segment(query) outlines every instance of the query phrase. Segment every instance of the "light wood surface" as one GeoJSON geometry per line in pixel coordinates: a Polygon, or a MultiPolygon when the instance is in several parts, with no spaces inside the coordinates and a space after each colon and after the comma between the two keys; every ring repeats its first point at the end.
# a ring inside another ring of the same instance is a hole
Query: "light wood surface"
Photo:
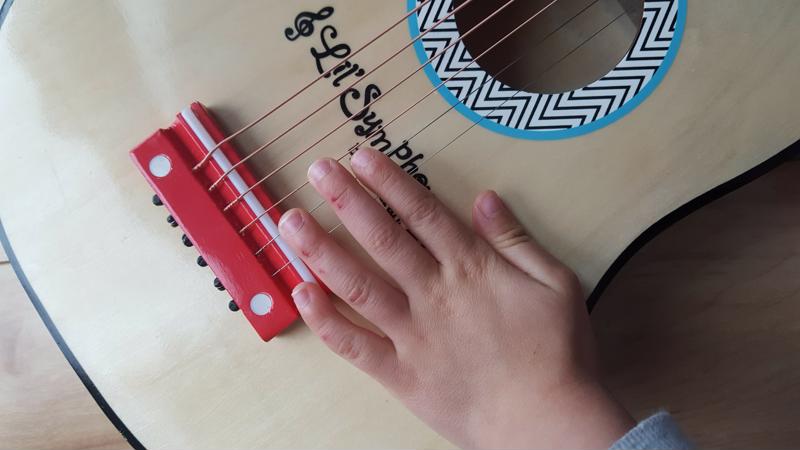
{"type": "MultiPolygon", "coordinates": [[[[601,348],[601,359],[612,390],[639,419],[658,408],[669,408],[700,448],[790,448],[800,441],[800,430],[796,425],[800,364],[796,357],[800,343],[800,283],[797,276],[800,266],[800,214],[800,161],[782,167],[734,193],[698,211],[661,234],[630,260],[602,297],[592,317],[601,348]]],[[[8,268],[0,265],[0,308],[4,331],[0,336],[0,347],[7,353],[2,359],[15,362],[0,374],[0,386],[9,387],[0,399],[0,442],[12,448],[126,448],[125,442],[98,409],[66,363],[8,268]],[[51,425],[44,431],[41,426],[43,420],[51,425]]]]}
{"type": "MultiPolygon", "coordinates": [[[[0,373],[0,447],[20,449],[123,449],[130,448],[99,408],[72,369],[51,337],[19,283],[10,264],[0,264],[0,373]]],[[[0,254],[0,260],[4,260],[4,254],[0,254]]]]}
{"type": "MultiPolygon", "coordinates": [[[[0,86],[12,86],[0,104],[1,158],[14,164],[0,164],[0,192],[15,192],[14,196],[0,196],[0,214],[22,266],[51,316],[100,391],[144,445],[151,447],[446,447],[450,446],[408,413],[379,386],[333,356],[301,325],[267,345],[260,342],[241,317],[225,312],[227,299],[211,288],[212,273],[194,266],[195,253],[179,244],[179,232],[165,226],[164,212],[149,205],[150,192],[125,153],[189,102],[199,97],[214,109],[228,128],[236,127],[311,79],[314,72],[306,41],[290,43],[281,36],[299,10],[323,7],[323,2],[241,2],[221,9],[216,1],[71,2],[49,1],[16,2],[0,34],[0,86]],[[48,30],[48,45],[41,45],[41,30],[48,30]]],[[[434,191],[464,217],[475,194],[486,186],[499,190],[546,245],[577,270],[588,291],[618,254],[642,230],[684,202],[765,160],[798,139],[800,41],[800,4],[792,0],[763,2],[709,0],[692,3],[683,46],[668,76],[651,97],[620,122],[580,138],[549,142],[523,141],[500,136],[479,127],[424,167],[434,191]]],[[[356,47],[404,13],[404,2],[363,2],[335,1],[341,39],[356,47]]],[[[255,162],[261,174],[341,121],[341,112],[327,110],[255,162]]],[[[336,91],[322,83],[239,143],[245,150],[286,128],[294,119],[336,91]]],[[[338,155],[352,144],[352,131],[347,129],[273,179],[268,187],[279,197],[296,185],[312,157],[338,155]]],[[[432,87],[421,74],[395,91],[393,99],[375,108],[383,117],[392,117],[432,87]]],[[[414,143],[428,153],[470,125],[464,117],[452,113],[414,143]]],[[[442,99],[434,95],[411,116],[392,127],[395,142],[448,108],[442,99]]],[[[408,50],[372,78],[382,86],[393,86],[419,62],[408,50]]],[[[407,27],[399,27],[358,59],[373,68],[382,56],[408,39],[407,27]]],[[[300,195],[293,204],[311,206],[317,200],[311,195],[300,195]]]]}

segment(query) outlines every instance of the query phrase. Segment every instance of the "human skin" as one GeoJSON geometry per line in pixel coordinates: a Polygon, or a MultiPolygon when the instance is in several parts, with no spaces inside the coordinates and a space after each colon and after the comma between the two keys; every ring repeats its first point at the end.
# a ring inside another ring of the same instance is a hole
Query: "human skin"
{"type": "Polygon", "coordinates": [[[471,228],[460,222],[433,194],[377,150],[361,149],[352,156],[351,165],[355,177],[339,163],[330,159],[317,160],[309,169],[309,180],[361,246],[383,271],[379,273],[344,249],[305,210],[288,210],[279,222],[280,234],[327,286],[380,332],[358,326],[336,310],[330,297],[315,283],[301,283],[293,292],[294,301],[305,322],[330,349],[381,383],[422,420],[456,445],[468,448],[607,448],[635,424],[630,416],[601,385],[596,370],[595,344],[577,276],[543,248],[526,232],[496,192],[484,191],[474,201],[471,228]],[[408,230],[396,223],[364,187],[378,195],[393,209],[408,230]]]}

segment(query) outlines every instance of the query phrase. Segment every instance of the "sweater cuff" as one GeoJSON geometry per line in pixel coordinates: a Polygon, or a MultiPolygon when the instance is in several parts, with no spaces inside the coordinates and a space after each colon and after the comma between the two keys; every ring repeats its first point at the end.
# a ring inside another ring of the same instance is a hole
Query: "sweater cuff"
{"type": "Polygon", "coordinates": [[[694,448],[692,444],[681,431],[674,419],[666,411],[660,411],[638,424],[610,447],[611,450],[633,450],[656,449],[670,449],[689,450],[694,448]]]}

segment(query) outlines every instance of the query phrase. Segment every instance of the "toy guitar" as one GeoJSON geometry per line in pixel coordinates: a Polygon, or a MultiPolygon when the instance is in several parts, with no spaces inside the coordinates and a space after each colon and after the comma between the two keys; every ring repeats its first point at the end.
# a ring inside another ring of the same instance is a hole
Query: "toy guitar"
{"type": "Polygon", "coordinates": [[[0,29],[0,135],[4,140],[0,170],[0,211],[6,244],[37,308],[67,356],[104,410],[135,447],[296,447],[447,446],[373,382],[334,357],[300,325],[289,294],[296,283],[317,278],[284,243],[275,225],[287,207],[305,207],[347,245],[350,239],[304,181],[306,166],[325,155],[347,162],[352,149],[369,145],[383,152],[459,214],[466,214],[476,192],[487,187],[501,192],[533,234],[580,275],[591,305],[624,260],[659,227],[700,202],[729,189],[779,161],[800,135],[797,95],[800,69],[800,5],[791,0],[756,2],[661,0],[464,0],[241,2],[70,2],[14,3],[0,29]]]}

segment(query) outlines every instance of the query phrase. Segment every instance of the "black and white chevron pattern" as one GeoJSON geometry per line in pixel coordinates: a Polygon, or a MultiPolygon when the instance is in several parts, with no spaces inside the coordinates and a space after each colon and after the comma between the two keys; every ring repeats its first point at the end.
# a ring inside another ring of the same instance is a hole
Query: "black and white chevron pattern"
{"type": "MultiPolygon", "coordinates": [[[[459,101],[478,114],[501,125],[520,130],[565,130],[588,124],[612,113],[635,97],[651,80],[664,61],[674,38],[679,5],[679,0],[646,0],[644,4],[643,23],[634,45],[620,63],[605,76],[589,85],[574,91],[556,94],[538,94],[519,91],[496,80],[478,66],[462,42],[458,42],[430,64],[441,80],[447,80],[444,84],[459,101]]],[[[428,59],[441,52],[459,37],[454,14],[420,39],[428,59]]],[[[451,10],[453,0],[432,0],[416,13],[420,34],[430,28],[451,10]]]]}

